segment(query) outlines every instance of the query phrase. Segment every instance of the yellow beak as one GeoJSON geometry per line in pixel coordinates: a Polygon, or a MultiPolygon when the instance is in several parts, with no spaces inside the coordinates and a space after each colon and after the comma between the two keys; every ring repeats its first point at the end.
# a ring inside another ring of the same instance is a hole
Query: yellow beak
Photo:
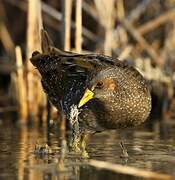
{"type": "Polygon", "coordinates": [[[87,88],[85,91],[85,92],[78,105],[78,108],[82,107],[82,106],[88,102],[89,100],[93,98],[94,94],[94,93],[87,88]]]}

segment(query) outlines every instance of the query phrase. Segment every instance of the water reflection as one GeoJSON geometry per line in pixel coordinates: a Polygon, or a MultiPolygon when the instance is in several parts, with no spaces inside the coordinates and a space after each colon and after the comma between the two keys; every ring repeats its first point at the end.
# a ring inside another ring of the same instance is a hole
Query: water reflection
{"type": "MultiPolygon", "coordinates": [[[[59,135],[56,133],[47,134],[45,128],[34,128],[30,129],[25,127],[20,128],[11,126],[7,124],[1,125],[0,138],[0,179],[27,179],[31,180],[35,179],[39,180],[48,179],[62,179],[66,180],[75,179],[95,180],[112,179],[141,179],[134,177],[115,173],[105,170],[100,170],[86,165],[80,157],[71,153],[68,154],[64,162],[60,163],[59,135]],[[38,156],[33,153],[36,142],[50,144],[53,152],[49,155],[38,156]]],[[[115,131],[110,131],[94,135],[89,142],[88,150],[91,158],[131,166],[164,173],[170,174],[175,176],[175,149],[173,135],[172,125],[167,127],[165,136],[144,129],[141,131],[128,131],[125,135],[125,144],[128,150],[130,156],[128,160],[120,159],[121,151],[119,144],[120,139],[118,133],[115,131]]]]}

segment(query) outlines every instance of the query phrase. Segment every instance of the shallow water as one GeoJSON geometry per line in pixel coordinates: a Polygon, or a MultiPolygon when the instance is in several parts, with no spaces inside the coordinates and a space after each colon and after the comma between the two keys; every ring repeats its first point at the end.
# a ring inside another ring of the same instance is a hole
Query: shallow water
{"type": "MultiPolygon", "coordinates": [[[[58,161],[60,160],[59,136],[53,131],[48,134],[44,128],[27,128],[25,127],[21,128],[12,126],[7,124],[0,125],[1,130],[0,133],[0,179],[10,180],[13,179],[45,180],[56,179],[67,179],[65,180],[74,179],[92,180],[115,179],[142,179],[130,176],[114,173],[110,171],[97,169],[86,164],[84,162],[79,156],[68,152],[65,162],[58,165],[58,161]],[[39,144],[44,144],[46,143],[50,145],[52,150],[52,154],[40,156],[33,153],[37,142],[39,144]]],[[[153,132],[144,128],[138,131],[129,131],[124,134],[125,144],[126,147],[130,156],[127,160],[120,157],[121,153],[121,149],[119,145],[120,139],[118,133],[115,131],[110,131],[98,134],[91,137],[88,147],[88,151],[91,158],[98,160],[105,161],[141,168],[145,170],[150,170],[175,176],[175,125],[169,125],[165,124],[162,129],[156,128],[153,132]]]]}

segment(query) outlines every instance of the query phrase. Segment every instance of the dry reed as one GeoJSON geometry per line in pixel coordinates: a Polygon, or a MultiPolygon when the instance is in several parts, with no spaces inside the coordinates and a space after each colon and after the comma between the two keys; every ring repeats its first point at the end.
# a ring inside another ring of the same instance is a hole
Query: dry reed
{"type": "Polygon", "coordinates": [[[17,98],[18,96],[18,106],[19,118],[21,122],[22,123],[26,123],[27,117],[27,97],[26,84],[24,78],[24,69],[22,59],[22,54],[21,49],[18,45],[15,49],[16,55],[16,61],[17,73],[17,77],[16,81],[18,90],[17,92],[18,94],[17,98]]]}
{"type": "Polygon", "coordinates": [[[76,28],[75,35],[75,47],[76,51],[80,53],[82,50],[82,0],[76,0],[76,26],[75,30],[76,28]]]}
{"type": "Polygon", "coordinates": [[[62,30],[63,38],[63,44],[64,50],[69,51],[71,48],[71,21],[72,5],[72,0],[62,0],[63,7],[62,10],[63,17],[62,20],[63,26],[62,30]]]}
{"type": "Polygon", "coordinates": [[[104,26],[105,30],[105,35],[104,50],[104,54],[109,55],[113,54],[112,53],[112,48],[111,46],[113,38],[113,30],[115,19],[114,13],[114,9],[115,1],[113,0],[107,0],[109,1],[103,0],[95,0],[95,4],[99,15],[99,20],[100,20],[102,25],[104,26]]]}
{"type": "Polygon", "coordinates": [[[41,1],[39,0],[28,0],[28,15],[27,44],[27,54],[26,56],[28,60],[27,63],[27,89],[28,95],[27,93],[28,99],[28,118],[31,118],[36,120],[39,113],[41,104],[42,104],[43,107],[45,103],[45,96],[42,90],[41,84],[36,72],[33,66],[30,62],[29,59],[31,58],[32,52],[37,50],[41,51],[41,43],[40,30],[42,29],[42,25],[41,6],[41,1]]]}

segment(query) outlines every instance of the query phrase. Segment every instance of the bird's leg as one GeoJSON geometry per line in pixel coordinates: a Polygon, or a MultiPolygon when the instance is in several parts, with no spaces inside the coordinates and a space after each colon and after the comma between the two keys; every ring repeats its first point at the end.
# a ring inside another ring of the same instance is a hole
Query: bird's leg
{"type": "Polygon", "coordinates": [[[86,148],[87,144],[88,136],[87,134],[83,133],[81,137],[81,142],[82,156],[84,158],[89,158],[88,152],[87,152],[86,148]]]}
{"type": "Polygon", "coordinates": [[[70,145],[73,151],[78,152],[80,152],[80,131],[78,117],[79,112],[77,106],[73,105],[71,106],[70,119],[70,124],[71,134],[70,145]]]}
{"type": "Polygon", "coordinates": [[[128,158],[129,157],[126,147],[124,145],[123,141],[121,139],[120,146],[122,150],[122,154],[121,157],[124,158],[128,158]]]}

